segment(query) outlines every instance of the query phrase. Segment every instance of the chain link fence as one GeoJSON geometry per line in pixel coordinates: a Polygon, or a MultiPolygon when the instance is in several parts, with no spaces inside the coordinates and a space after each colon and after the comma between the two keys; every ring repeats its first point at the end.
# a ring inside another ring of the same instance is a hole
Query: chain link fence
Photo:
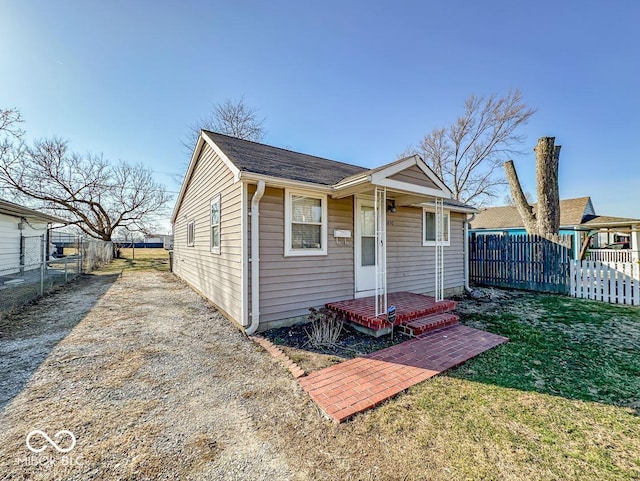
{"type": "Polygon", "coordinates": [[[71,281],[83,273],[87,273],[111,261],[113,254],[113,246],[111,242],[84,239],[78,236],[57,233],[48,239],[46,235],[34,236],[20,236],[19,245],[0,250],[0,315],[6,312],[24,305],[71,281]]]}

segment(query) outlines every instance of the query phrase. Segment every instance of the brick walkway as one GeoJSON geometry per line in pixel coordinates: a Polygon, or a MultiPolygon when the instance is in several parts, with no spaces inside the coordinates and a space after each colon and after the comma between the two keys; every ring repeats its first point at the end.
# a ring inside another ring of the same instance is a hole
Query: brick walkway
{"type": "Polygon", "coordinates": [[[321,370],[299,379],[301,386],[322,409],[328,415],[335,421],[339,423],[356,414],[372,408],[412,386],[462,363],[475,356],[500,344],[507,342],[507,338],[461,325],[455,325],[450,327],[427,333],[419,337],[363,357],[356,358],[321,370]]]}

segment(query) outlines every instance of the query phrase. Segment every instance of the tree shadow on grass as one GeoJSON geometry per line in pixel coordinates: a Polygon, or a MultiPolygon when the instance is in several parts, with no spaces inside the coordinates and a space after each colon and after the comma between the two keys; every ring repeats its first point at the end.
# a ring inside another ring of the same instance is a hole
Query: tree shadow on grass
{"type": "Polygon", "coordinates": [[[27,306],[12,311],[0,317],[0,410],[4,410],[5,406],[22,390],[34,373],[59,342],[64,339],[97,303],[120,275],[116,273],[95,275],[83,275],[53,292],[27,306]]]}

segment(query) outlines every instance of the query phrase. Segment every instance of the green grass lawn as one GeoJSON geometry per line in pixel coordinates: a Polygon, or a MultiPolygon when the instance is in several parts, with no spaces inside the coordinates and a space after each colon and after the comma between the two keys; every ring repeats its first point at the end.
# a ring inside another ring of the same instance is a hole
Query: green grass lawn
{"type": "Polygon", "coordinates": [[[431,479],[558,479],[623,480],[640,479],[640,309],[550,295],[521,294],[497,303],[484,304],[466,300],[458,307],[465,324],[509,337],[510,342],[483,354],[460,367],[417,386],[362,420],[368,431],[382,438],[420,466],[418,470],[431,479]]]}
{"type": "Polygon", "coordinates": [[[548,394],[561,397],[631,407],[640,413],[640,308],[620,306],[553,295],[535,295],[527,294],[507,301],[503,307],[494,311],[466,313],[463,318],[466,324],[506,336],[510,339],[509,344],[500,349],[491,351],[453,372],[453,376],[483,383],[548,394]]]}
{"type": "Polygon", "coordinates": [[[140,248],[136,249],[126,248],[120,248],[120,258],[115,259],[110,263],[99,270],[102,272],[116,272],[127,271],[131,272],[136,271],[150,270],[169,271],[169,258],[168,251],[162,248],[140,248]]]}

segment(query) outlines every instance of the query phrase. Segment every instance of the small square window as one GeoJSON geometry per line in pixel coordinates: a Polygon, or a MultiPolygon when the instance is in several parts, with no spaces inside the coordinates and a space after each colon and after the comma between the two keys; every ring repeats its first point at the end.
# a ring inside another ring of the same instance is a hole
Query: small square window
{"type": "MultiPolygon", "coordinates": [[[[423,212],[423,246],[436,246],[436,215],[434,211],[424,207],[423,212]]],[[[442,235],[441,237],[442,245],[446,246],[450,246],[450,216],[448,211],[444,211],[442,218],[442,235]]]]}

